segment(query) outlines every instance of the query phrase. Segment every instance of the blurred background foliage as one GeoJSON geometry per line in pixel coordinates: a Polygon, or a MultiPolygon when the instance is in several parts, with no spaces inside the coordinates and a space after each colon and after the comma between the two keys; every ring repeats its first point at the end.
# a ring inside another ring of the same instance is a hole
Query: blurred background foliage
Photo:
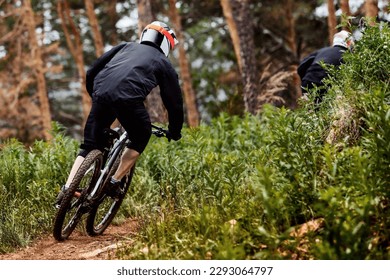
{"type": "MultiPolygon", "coordinates": [[[[290,4],[286,1],[249,1],[251,26],[246,27],[253,29],[255,45],[254,51],[258,70],[259,96],[265,96],[265,103],[292,108],[296,107],[299,94],[294,92],[291,79],[286,73],[306,55],[316,49],[328,45],[329,39],[327,32],[327,1],[294,1],[290,4]],[[291,6],[296,50],[290,50],[288,42],[289,32],[292,22],[288,20],[286,13],[287,4],[291,6]],[[269,91],[280,98],[267,95],[269,91]]],[[[242,90],[242,83],[232,43],[219,0],[205,1],[182,0],[175,2],[181,17],[182,30],[185,39],[183,43],[189,59],[192,83],[196,96],[196,103],[200,113],[201,121],[208,123],[213,118],[224,112],[233,115],[240,115],[244,113],[242,90]]],[[[80,74],[65,36],[58,12],[57,1],[47,0],[40,1],[32,0],[31,5],[35,14],[38,33],[41,37],[42,47],[56,46],[54,53],[44,52],[46,68],[57,66],[61,70],[45,72],[46,88],[49,98],[51,119],[64,125],[67,134],[80,139],[83,120],[80,95],[81,91],[80,74]]],[[[123,41],[137,41],[139,32],[137,6],[140,1],[130,0],[120,0],[110,1],[94,0],[94,7],[105,50],[123,41]]],[[[80,34],[84,67],[88,68],[96,58],[93,35],[85,6],[86,1],[67,0],[71,18],[80,34]]],[[[22,6],[20,1],[1,1],[1,12],[0,34],[3,36],[18,24],[18,16],[10,16],[10,12],[22,6]]],[[[9,82],[10,64],[15,54],[10,51],[16,45],[5,40],[0,40],[0,73],[5,74],[0,77],[2,83],[9,82]]],[[[170,7],[167,0],[150,0],[153,17],[171,24],[170,19],[170,7]]],[[[365,14],[363,1],[350,1],[351,17],[350,23],[355,30],[360,19],[365,14]]],[[[388,20],[387,1],[379,1],[378,20],[388,20]]],[[[338,22],[341,21],[341,1],[334,1],[338,22]]],[[[170,57],[180,74],[178,64],[178,53],[176,50],[170,57]]],[[[17,136],[21,141],[26,142],[28,137],[22,133],[8,133],[17,136]]],[[[2,129],[12,129],[12,120],[8,124],[0,123],[2,129]]],[[[24,93],[31,95],[33,90],[30,86],[24,93]]],[[[23,76],[15,79],[14,83],[18,83],[23,76]]],[[[7,102],[4,107],[12,107],[7,102]]]]}

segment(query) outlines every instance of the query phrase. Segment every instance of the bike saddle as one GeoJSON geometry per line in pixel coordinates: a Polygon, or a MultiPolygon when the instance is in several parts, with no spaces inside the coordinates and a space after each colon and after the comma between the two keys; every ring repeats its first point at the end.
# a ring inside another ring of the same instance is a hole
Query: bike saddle
{"type": "Polygon", "coordinates": [[[119,135],[120,137],[118,130],[110,129],[111,128],[106,128],[104,131],[104,135],[109,139],[119,139],[119,135]]]}
{"type": "Polygon", "coordinates": [[[106,128],[103,133],[105,140],[105,146],[108,147],[112,145],[115,139],[119,139],[120,135],[118,131],[117,130],[109,129],[111,128],[106,128]]]}

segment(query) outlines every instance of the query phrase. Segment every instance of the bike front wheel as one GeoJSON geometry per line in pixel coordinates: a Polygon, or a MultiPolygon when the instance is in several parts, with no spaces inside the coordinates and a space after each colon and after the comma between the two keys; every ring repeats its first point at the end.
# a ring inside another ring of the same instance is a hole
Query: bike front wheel
{"type": "Polygon", "coordinates": [[[103,233],[113,220],[119,209],[129,188],[134,172],[135,167],[133,167],[128,175],[123,178],[121,183],[123,192],[119,199],[115,200],[105,194],[102,194],[98,203],[94,204],[93,208],[89,212],[86,222],[86,229],[87,233],[91,236],[95,236],[103,234],[103,233]]]}
{"type": "Polygon", "coordinates": [[[82,216],[84,214],[90,210],[87,200],[88,195],[94,186],[99,176],[103,160],[103,154],[98,150],[92,150],[86,157],[80,166],[70,186],[65,192],[64,197],[57,212],[54,220],[53,233],[54,238],[58,241],[63,241],[68,238],[76,227],[82,216]]]}

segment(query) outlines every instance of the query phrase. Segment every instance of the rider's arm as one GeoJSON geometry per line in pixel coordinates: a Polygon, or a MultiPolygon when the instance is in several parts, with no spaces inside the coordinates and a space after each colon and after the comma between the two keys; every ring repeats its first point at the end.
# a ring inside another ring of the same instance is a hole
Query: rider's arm
{"type": "Polygon", "coordinates": [[[317,52],[314,52],[309,55],[301,61],[298,67],[298,73],[301,79],[302,80],[306,73],[308,68],[310,67],[314,60],[316,56],[317,52]]]}
{"type": "Polygon", "coordinates": [[[169,130],[175,137],[180,135],[184,120],[183,101],[182,94],[178,79],[178,76],[176,72],[170,64],[167,64],[163,73],[159,78],[159,84],[161,97],[164,104],[168,112],[169,126],[169,130]]]}
{"type": "Polygon", "coordinates": [[[125,42],[114,47],[110,50],[105,53],[96,60],[86,74],[86,88],[89,94],[92,96],[93,90],[94,80],[97,75],[104,67],[126,44],[125,42]]]}

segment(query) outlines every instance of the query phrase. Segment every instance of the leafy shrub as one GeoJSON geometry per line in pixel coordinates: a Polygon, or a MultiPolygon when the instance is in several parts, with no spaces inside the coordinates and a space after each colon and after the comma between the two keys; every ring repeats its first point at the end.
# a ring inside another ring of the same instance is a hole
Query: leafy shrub
{"type": "Polygon", "coordinates": [[[221,115],[208,126],[186,131],[184,139],[176,146],[154,141],[143,156],[139,167],[145,175],[145,168],[159,191],[154,190],[156,211],[144,209],[145,213],[154,213],[143,226],[143,234],[134,248],[128,248],[119,253],[121,258],[198,259],[306,258],[329,259],[389,259],[389,189],[389,120],[390,116],[388,72],[390,68],[388,49],[390,35],[388,27],[368,27],[362,41],[357,42],[355,51],[345,56],[345,63],[340,70],[334,69],[328,83],[330,91],[319,108],[313,105],[314,98],[294,112],[266,106],[260,117],[246,116],[242,118],[221,115]],[[301,236],[293,235],[297,227],[310,221],[323,221],[319,229],[301,236]],[[339,123],[337,142],[329,141],[329,132],[339,123]],[[349,112],[343,122],[335,122],[344,108],[349,112]]]}
{"type": "Polygon", "coordinates": [[[3,143],[0,152],[0,206],[1,212],[0,221],[0,252],[4,252],[14,247],[26,245],[30,241],[51,228],[52,218],[54,214],[53,202],[61,184],[66,180],[67,173],[73,161],[77,147],[77,143],[63,135],[59,126],[55,124],[54,139],[50,142],[36,141],[34,145],[28,148],[15,140],[9,140],[3,143]]]}

